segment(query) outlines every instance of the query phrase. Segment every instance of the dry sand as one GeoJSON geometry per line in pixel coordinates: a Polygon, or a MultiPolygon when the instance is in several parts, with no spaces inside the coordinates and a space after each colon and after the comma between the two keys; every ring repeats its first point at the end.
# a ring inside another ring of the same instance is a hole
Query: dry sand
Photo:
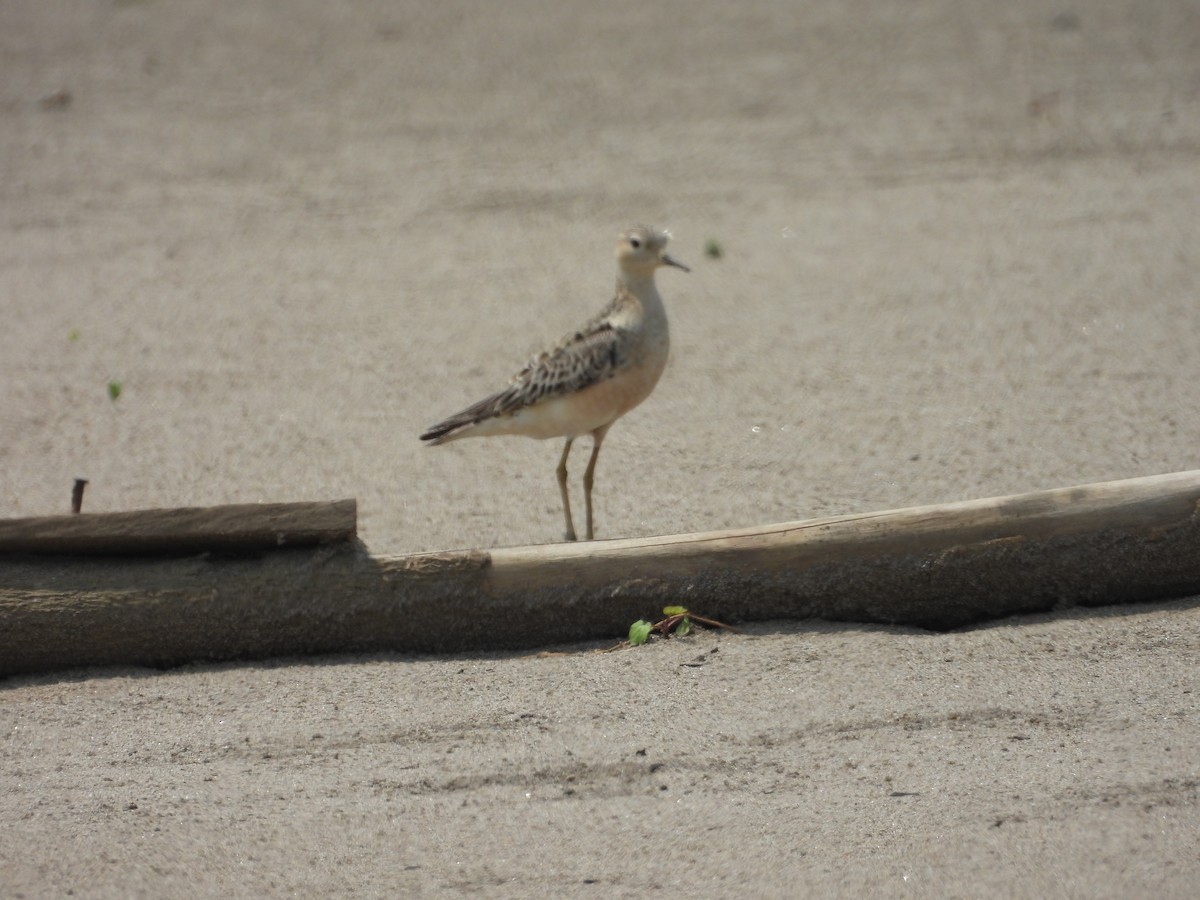
{"type": "MultiPolygon", "coordinates": [[[[687,531],[953,500],[1195,468],[1200,437],[1200,9],[1190,0],[1105,2],[717,3],[165,3],[8,0],[0,9],[0,515],[65,512],[74,476],[88,477],[87,510],[357,496],[363,537],[376,553],[558,540],[557,444],[510,439],[422,449],[419,429],[499,385],[528,354],[595,311],[610,295],[612,237],[633,220],[669,227],[691,272],[659,276],[673,323],[673,359],[655,396],[611,431],[596,482],[601,536],[687,531]]],[[[952,635],[794,623],[616,653],[421,659],[378,657],[10,679],[0,691],[0,894],[31,896],[375,895],[596,896],[645,895],[1190,896],[1200,881],[1199,604],[1184,602],[1014,621],[952,635]]]]}

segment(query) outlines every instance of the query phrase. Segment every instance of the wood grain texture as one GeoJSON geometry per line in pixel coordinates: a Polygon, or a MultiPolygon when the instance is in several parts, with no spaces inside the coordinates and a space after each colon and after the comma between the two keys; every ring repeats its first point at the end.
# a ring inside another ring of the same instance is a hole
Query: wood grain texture
{"type": "Polygon", "coordinates": [[[312,549],[285,549],[256,558],[211,556],[176,559],[13,557],[0,560],[0,675],[97,665],[177,665],[191,661],[374,650],[430,652],[526,648],[564,642],[621,637],[634,619],[653,617],[668,603],[728,621],[817,618],[948,629],[991,618],[1071,606],[1135,602],[1200,594],[1200,470],[997,498],[712,533],[396,557],[372,557],[359,541],[312,549]]]}
{"type": "Polygon", "coordinates": [[[172,555],[206,552],[256,552],[284,547],[300,547],[351,540],[356,536],[356,500],[230,505],[211,507],[155,509],[0,520],[0,554],[113,555],[172,555]]]}

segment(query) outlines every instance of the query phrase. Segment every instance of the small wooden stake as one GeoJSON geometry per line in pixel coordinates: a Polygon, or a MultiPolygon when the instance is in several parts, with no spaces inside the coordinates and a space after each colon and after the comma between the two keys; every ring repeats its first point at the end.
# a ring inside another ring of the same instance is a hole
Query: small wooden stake
{"type": "Polygon", "coordinates": [[[83,494],[87,484],[89,483],[87,479],[79,478],[75,478],[72,494],[71,508],[72,514],[79,514],[81,511],[83,494]]]}

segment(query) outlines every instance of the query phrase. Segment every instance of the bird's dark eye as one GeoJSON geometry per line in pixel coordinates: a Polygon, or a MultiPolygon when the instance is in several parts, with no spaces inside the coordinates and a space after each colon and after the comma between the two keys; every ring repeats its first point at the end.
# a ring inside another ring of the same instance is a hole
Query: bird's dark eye
{"type": "Polygon", "coordinates": [[[641,239],[634,237],[629,239],[629,243],[633,249],[639,249],[641,246],[641,239]]]}

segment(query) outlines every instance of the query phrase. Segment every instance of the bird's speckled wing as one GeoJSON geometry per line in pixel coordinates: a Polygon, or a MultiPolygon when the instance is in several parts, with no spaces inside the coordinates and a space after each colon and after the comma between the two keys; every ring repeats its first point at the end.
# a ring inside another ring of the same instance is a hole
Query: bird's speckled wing
{"type": "Polygon", "coordinates": [[[591,385],[613,377],[626,363],[621,332],[603,314],[583,329],[567,337],[554,348],[535,357],[513,377],[506,388],[484,399],[427,430],[420,439],[437,443],[452,436],[463,428],[493,417],[511,415],[520,410],[551,398],[580,391],[591,385]]]}

